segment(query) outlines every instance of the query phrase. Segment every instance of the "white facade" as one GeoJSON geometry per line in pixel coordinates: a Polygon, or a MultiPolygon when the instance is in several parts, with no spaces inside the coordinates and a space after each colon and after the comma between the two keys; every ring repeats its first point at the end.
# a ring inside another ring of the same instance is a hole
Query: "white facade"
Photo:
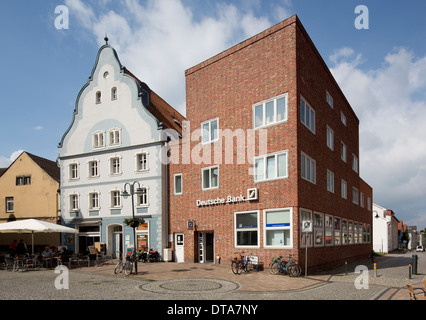
{"type": "Polygon", "coordinates": [[[398,222],[397,218],[386,209],[376,204],[373,204],[373,220],[373,251],[383,253],[388,253],[394,250],[398,249],[398,222]]]}
{"type": "MultiPolygon", "coordinates": [[[[88,82],[79,93],[77,100],[72,123],[59,144],[60,153],[59,160],[61,171],[61,200],[62,218],[64,222],[80,229],[80,235],[75,239],[64,239],[64,243],[74,252],[86,251],[88,246],[96,242],[104,242],[108,254],[113,254],[117,251],[123,252],[134,244],[133,229],[124,225],[124,219],[132,217],[132,198],[124,199],[121,195],[126,183],[133,184],[136,180],[135,189],[140,186],[145,193],[134,196],[135,207],[135,216],[144,218],[146,223],[137,234],[138,244],[147,249],[152,248],[161,252],[168,246],[167,187],[167,168],[161,160],[166,151],[167,138],[162,129],[162,123],[147,110],[150,105],[150,91],[148,87],[142,87],[140,83],[126,71],[120,62],[114,49],[107,44],[99,49],[96,63],[88,82]]],[[[131,192],[128,184],[127,191],[131,192]]]]}

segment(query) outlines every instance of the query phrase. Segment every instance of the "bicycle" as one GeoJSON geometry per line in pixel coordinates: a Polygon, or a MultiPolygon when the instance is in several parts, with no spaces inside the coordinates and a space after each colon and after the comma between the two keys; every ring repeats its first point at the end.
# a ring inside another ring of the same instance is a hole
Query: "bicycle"
{"type": "Polygon", "coordinates": [[[281,256],[277,258],[274,258],[274,261],[270,263],[269,267],[270,269],[270,273],[274,274],[275,275],[281,273],[286,273],[291,277],[297,277],[301,274],[302,270],[300,266],[297,264],[292,255],[289,255],[289,257],[287,261],[283,260],[280,259],[284,258],[281,256]]]}
{"type": "Polygon", "coordinates": [[[239,275],[242,271],[247,272],[249,272],[253,270],[253,265],[249,255],[245,256],[242,254],[240,254],[240,258],[239,260],[236,256],[234,259],[231,263],[231,269],[233,273],[239,275]]]}
{"type": "Polygon", "coordinates": [[[115,267],[114,270],[114,274],[116,274],[120,273],[124,271],[124,274],[127,275],[131,274],[133,269],[133,260],[134,260],[133,256],[129,255],[125,256],[121,253],[120,252],[116,252],[119,254],[118,262],[115,267]]]}

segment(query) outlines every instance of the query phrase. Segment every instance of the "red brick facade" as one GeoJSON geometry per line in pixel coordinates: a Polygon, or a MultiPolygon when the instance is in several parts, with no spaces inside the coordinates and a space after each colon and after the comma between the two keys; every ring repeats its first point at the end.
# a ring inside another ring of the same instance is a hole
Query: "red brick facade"
{"type": "MultiPolygon", "coordinates": [[[[213,238],[213,259],[220,257],[222,263],[228,263],[239,252],[243,251],[259,257],[260,263],[267,265],[274,256],[293,254],[300,264],[304,265],[305,250],[301,248],[300,215],[301,208],[322,214],[323,223],[326,214],[369,225],[371,230],[371,214],[367,207],[368,203],[372,204],[372,190],[352,168],[353,154],[359,160],[359,146],[358,131],[359,121],[297,17],[294,16],[186,71],[187,105],[187,123],[189,131],[200,130],[202,122],[217,118],[220,130],[251,132],[257,135],[255,155],[260,157],[258,130],[254,130],[254,104],[285,94],[287,95],[287,120],[265,127],[267,131],[267,155],[287,150],[287,177],[257,182],[249,172],[254,160],[247,154],[244,164],[237,163],[237,139],[234,139],[233,164],[229,164],[230,158],[226,156],[224,148],[217,148],[221,141],[225,143],[219,134],[219,141],[200,146],[200,141],[180,141],[180,159],[170,165],[170,204],[170,234],[184,233],[184,260],[190,262],[199,262],[199,243],[198,234],[209,231],[213,238]],[[266,248],[265,209],[288,208],[292,214],[291,219],[292,244],[285,248],[266,248]],[[258,212],[258,244],[252,247],[236,248],[235,227],[236,212],[258,212]],[[214,164],[215,150],[221,150],[222,162],[218,163],[219,173],[219,187],[202,191],[202,169],[214,164]],[[249,188],[258,188],[258,200],[203,206],[197,206],[197,200],[225,198],[229,195],[233,196],[246,195],[249,188]],[[200,155],[211,147],[211,164],[182,163],[182,156],[200,148],[200,155]],[[301,120],[301,97],[315,110],[315,127],[313,133],[301,120]],[[302,178],[302,153],[314,160],[316,173],[314,183],[302,178]],[[182,174],[182,194],[174,195],[174,174],[182,174]],[[364,197],[364,207],[351,201],[353,187],[364,197]],[[327,169],[334,173],[334,193],[327,190],[327,169]],[[327,146],[327,126],[334,131],[334,151],[327,146]],[[341,179],[347,182],[347,199],[341,199],[341,179]],[[346,145],[346,163],[341,158],[341,141],[346,145]],[[326,102],[326,91],[333,98],[333,108],[326,102]],[[187,220],[195,220],[194,230],[188,230],[187,220]],[[341,120],[341,111],[346,116],[346,127],[341,120]]],[[[312,270],[370,255],[372,248],[370,235],[370,243],[309,247],[308,267],[312,270]]],[[[176,158],[177,154],[174,149],[171,154],[176,158]]],[[[321,237],[325,243],[325,230],[321,237]]]]}

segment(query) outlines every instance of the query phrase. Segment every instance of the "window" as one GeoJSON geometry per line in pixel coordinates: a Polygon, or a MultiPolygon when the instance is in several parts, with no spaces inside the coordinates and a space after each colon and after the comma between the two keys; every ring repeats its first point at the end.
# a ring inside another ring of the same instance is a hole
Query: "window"
{"type": "Polygon", "coordinates": [[[343,112],[341,112],[341,121],[346,127],[347,123],[346,117],[343,112]]]}
{"type": "Polygon", "coordinates": [[[332,150],[334,150],[334,132],[328,125],[326,131],[327,137],[327,146],[332,150]]]}
{"type": "MultiPolygon", "coordinates": [[[[309,246],[307,247],[312,247],[312,232],[300,232],[301,237],[300,246],[300,247],[304,247],[309,246]]],[[[312,212],[307,210],[302,209],[300,212],[300,230],[302,230],[302,225],[303,221],[312,221],[312,212]]]]}
{"type": "Polygon", "coordinates": [[[334,193],[334,173],[329,170],[327,170],[327,191],[334,193]]]}
{"type": "Polygon", "coordinates": [[[254,162],[255,164],[255,181],[261,181],[282,178],[288,178],[288,163],[287,156],[288,152],[284,151],[279,153],[266,155],[255,158],[254,162]]]}
{"type": "Polygon", "coordinates": [[[346,181],[342,179],[341,182],[341,196],[343,199],[347,199],[347,185],[346,181]]]}
{"type": "Polygon", "coordinates": [[[313,223],[314,229],[314,246],[318,247],[320,246],[324,246],[324,218],[323,214],[314,212],[314,219],[313,223]]]}
{"type": "Polygon", "coordinates": [[[148,188],[146,187],[141,187],[141,193],[137,195],[137,206],[147,206],[149,205],[148,198],[148,188]]]}
{"type": "Polygon", "coordinates": [[[370,225],[368,224],[364,224],[363,227],[363,243],[370,243],[370,225]]]}
{"type": "Polygon", "coordinates": [[[314,133],[315,133],[315,112],[313,108],[301,97],[301,122],[314,133]]]}
{"type": "Polygon", "coordinates": [[[358,172],[358,159],[353,153],[352,158],[352,168],[357,174],[358,172]]]}
{"type": "Polygon", "coordinates": [[[72,179],[74,180],[79,178],[78,173],[78,164],[74,163],[73,163],[69,165],[69,175],[70,179],[72,179]]]}
{"type": "Polygon", "coordinates": [[[353,221],[348,221],[348,242],[349,244],[353,244],[354,242],[354,228],[353,221]]]}
{"type": "Polygon", "coordinates": [[[104,146],[104,133],[99,131],[93,134],[93,148],[103,148],[104,146]]]}
{"type": "Polygon", "coordinates": [[[101,91],[97,91],[96,94],[96,104],[100,104],[101,102],[101,91]]]}
{"type": "Polygon", "coordinates": [[[219,187],[219,167],[217,166],[212,166],[214,167],[203,168],[202,171],[202,190],[214,189],[219,187]]]}
{"type": "Polygon", "coordinates": [[[343,245],[347,245],[348,243],[348,221],[344,219],[342,219],[342,243],[343,245]]]}
{"type": "Polygon", "coordinates": [[[31,183],[31,176],[17,176],[16,179],[16,186],[30,185],[31,183]]]}
{"type": "Polygon", "coordinates": [[[359,231],[358,224],[359,223],[355,222],[353,224],[354,233],[353,231],[353,242],[354,244],[358,244],[359,242],[359,231]]]}
{"type": "Polygon", "coordinates": [[[341,243],[341,219],[337,217],[334,217],[334,241],[335,245],[340,245],[341,243]]]}
{"type": "Polygon", "coordinates": [[[120,158],[119,157],[115,157],[110,159],[110,174],[113,175],[121,174],[120,158]]]}
{"type": "Polygon", "coordinates": [[[360,205],[363,209],[364,207],[364,195],[362,191],[360,194],[360,205]]]}
{"type": "Polygon", "coordinates": [[[6,212],[8,213],[10,213],[14,212],[14,198],[12,197],[6,197],[5,201],[6,207],[6,212]]]}
{"type": "Polygon", "coordinates": [[[325,244],[326,246],[330,246],[333,245],[333,217],[329,215],[325,215],[325,244]]]}
{"type": "Polygon", "coordinates": [[[341,144],[341,159],[345,162],[347,161],[347,157],[346,152],[347,154],[346,146],[342,141],[341,144]]]}
{"type": "Polygon", "coordinates": [[[272,247],[279,248],[292,247],[292,215],[291,210],[287,209],[280,210],[264,210],[265,231],[266,239],[265,247],[272,247]]]}
{"type": "Polygon", "coordinates": [[[370,212],[371,210],[371,199],[369,196],[367,199],[367,208],[370,212]]]}
{"type": "Polygon", "coordinates": [[[91,193],[89,193],[89,209],[99,209],[99,194],[95,192],[91,193]]]}
{"type": "Polygon", "coordinates": [[[358,223],[358,241],[359,243],[363,243],[363,225],[362,223],[358,223]]]}
{"type": "Polygon", "coordinates": [[[326,91],[326,100],[330,107],[333,108],[333,99],[329,93],[330,92],[326,91]]]}
{"type": "Polygon", "coordinates": [[[216,118],[211,120],[206,121],[201,124],[202,143],[208,143],[219,140],[218,139],[218,124],[219,120],[220,119],[216,118]]]}
{"type": "Polygon", "coordinates": [[[182,194],[182,174],[175,174],[174,177],[174,193],[175,195],[179,195],[182,194]]]}
{"type": "Polygon", "coordinates": [[[109,144],[110,146],[119,145],[121,144],[120,134],[120,130],[118,129],[113,129],[109,131],[109,144]]]}
{"type": "Polygon", "coordinates": [[[316,164],[315,160],[314,160],[302,152],[301,159],[301,170],[302,178],[314,184],[316,183],[316,164]]]}
{"type": "Polygon", "coordinates": [[[136,155],[136,171],[138,172],[147,171],[148,169],[148,164],[147,153],[141,153],[136,155]]]}
{"type": "Polygon", "coordinates": [[[99,177],[98,166],[98,161],[94,160],[89,162],[89,177],[93,178],[94,177],[99,177]]]}
{"type": "Polygon", "coordinates": [[[254,129],[282,122],[287,120],[287,94],[285,94],[280,96],[261,102],[257,104],[253,105],[254,121],[254,129]]]}
{"type": "Polygon", "coordinates": [[[70,197],[70,211],[75,211],[79,210],[79,198],[77,194],[71,194],[70,197]]]}
{"type": "Polygon", "coordinates": [[[353,187],[352,190],[352,202],[357,205],[359,204],[359,192],[357,188],[353,187]]]}
{"type": "Polygon", "coordinates": [[[116,191],[116,190],[111,192],[111,207],[116,208],[121,207],[121,198],[120,191],[116,191]]]}
{"type": "Polygon", "coordinates": [[[111,90],[111,100],[117,100],[118,94],[116,86],[115,88],[114,86],[111,90]]]}
{"type": "Polygon", "coordinates": [[[235,236],[235,247],[259,247],[259,216],[258,212],[243,212],[241,213],[235,213],[235,230],[234,228],[235,236]]]}

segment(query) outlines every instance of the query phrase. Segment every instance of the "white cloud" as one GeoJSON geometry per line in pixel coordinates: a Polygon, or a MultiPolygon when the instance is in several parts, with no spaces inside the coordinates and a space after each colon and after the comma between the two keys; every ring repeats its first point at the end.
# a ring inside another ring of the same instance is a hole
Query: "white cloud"
{"type": "Polygon", "coordinates": [[[16,150],[18,151],[14,151],[9,157],[0,156],[0,168],[6,168],[10,166],[23,151],[24,150],[16,150]]]}
{"type": "MultiPolygon", "coordinates": [[[[102,3],[97,7],[84,4],[82,0],[66,0],[65,2],[70,8],[70,14],[97,39],[98,45],[104,44],[103,38],[107,32],[111,44],[117,51],[121,62],[130,70],[174,107],[185,115],[185,70],[213,56],[237,43],[270,27],[273,23],[266,18],[257,16],[254,9],[259,5],[257,1],[249,1],[238,7],[233,4],[217,2],[208,16],[196,16],[190,7],[186,7],[181,0],[149,0],[142,2],[135,0],[124,0],[120,2],[119,12],[106,9],[102,3]]],[[[279,16],[290,14],[286,8],[290,6],[289,0],[285,0],[277,10],[279,16]]]]}
{"type": "Polygon", "coordinates": [[[426,156],[426,111],[426,101],[416,98],[418,93],[426,91],[426,57],[418,59],[413,53],[404,48],[398,48],[386,56],[381,67],[375,70],[362,71],[361,55],[355,56],[355,52],[350,48],[343,48],[329,58],[336,64],[331,70],[360,120],[360,165],[361,175],[374,189],[374,201],[378,204],[395,211],[397,216],[401,218],[405,217],[412,222],[424,223],[425,219],[420,219],[424,209],[424,200],[426,196],[426,164],[424,160],[426,156]]]}

